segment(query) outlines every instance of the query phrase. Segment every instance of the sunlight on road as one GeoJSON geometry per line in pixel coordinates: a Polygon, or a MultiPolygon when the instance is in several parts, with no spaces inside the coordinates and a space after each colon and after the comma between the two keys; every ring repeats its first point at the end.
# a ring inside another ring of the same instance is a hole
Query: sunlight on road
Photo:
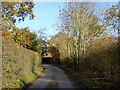
{"type": "Polygon", "coordinates": [[[62,70],[59,68],[55,66],[48,64],[44,64],[44,65],[46,68],[45,74],[37,81],[30,87],[28,88],[73,88],[73,86],[69,79],[67,77],[64,73],[63,70],[62,70]]]}

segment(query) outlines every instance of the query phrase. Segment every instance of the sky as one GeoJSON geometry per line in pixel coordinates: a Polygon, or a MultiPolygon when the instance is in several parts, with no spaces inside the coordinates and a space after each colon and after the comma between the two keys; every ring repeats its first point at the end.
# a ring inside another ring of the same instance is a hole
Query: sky
{"type": "MultiPolygon", "coordinates": [[[[55,35],[55,34],[59,32],[57,31],[56,30],[57,27],[53,25],[57,24],[55,23],[59,23],[58,17],[59,15],[59,8],[57,7],[61,6],[59,7],[64,8],[65,6],[65,2],[34,2],[35,6],[33,10],[33,15],[34,13],[35,17],[33,20],[29,20],[29,19],[27,16],[24,21],[16,24],[17,27],[20,28],[29,27],[30,31],[32,32],[36,31],[34,32],[37,32],[41,29],[46,29],[45,33],[47,34],[49,35],[47,35],[48,39],[50,39],[50,37],[48,37],[50,35],[55,35]]],[[[108,5],[110,6],[115,4],[119,4],[116,2],[102,2],[101,5],[108,7],[108,5]]]]}
{"type": "Polygon", "coordinates": [[[57,33],[56,28],[57,27],[53,25],[56,24],[58,22],[59,10],[59,5],[62,7],[60,8],[64,7],[65,3],[63,2],[34,2],[35,6],[33,10],[33,15],[34,13],[35,17],[33,20],[29,20],[29,19],[27,16],[24,22],[17,23],[16,27],[17,26],[19,28],[29,27],[30,31],[34,32],[35,31],[39,31],[40,29],[44,29],[44,28],[48,30],[44,32],[47,33],[49,35],[55,35],[57,33]]]}

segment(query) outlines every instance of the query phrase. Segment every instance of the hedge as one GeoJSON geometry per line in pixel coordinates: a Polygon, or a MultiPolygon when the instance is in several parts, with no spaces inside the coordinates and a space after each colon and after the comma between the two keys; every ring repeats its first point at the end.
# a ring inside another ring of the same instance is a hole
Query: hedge
{"type": "Polygon", "coordinates": [[[24,78],[27,77],[28,77],[33,74],[39,74],[42,69],[41,59],[39,54],[38,53],[31,50],[29,50],[11,41],[10,41],[3,39],[2,42],[2,87],[4,88],[8,86],[10,86],[16,84],[16,82],[23,81],[24,81],[24,78]]]}

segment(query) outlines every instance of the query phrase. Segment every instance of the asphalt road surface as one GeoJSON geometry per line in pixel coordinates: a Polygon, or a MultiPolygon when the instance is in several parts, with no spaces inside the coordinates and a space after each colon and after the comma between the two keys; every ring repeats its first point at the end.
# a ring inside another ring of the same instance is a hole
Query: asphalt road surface
{"type": "Polygon", "coordinates": [[[40,79],[39,79],[33,84],[28,88],[28,90],[34,88],[40,88],[46,90],[44,89],[53,88],[69,88],[73,89],[74,87],[74,86],[70,79],[68,78],[64,72],[64,71],[57,67],[53,65],[49,64],[44,64],[44,65],[46,68],[45,72],[40,79]]]}

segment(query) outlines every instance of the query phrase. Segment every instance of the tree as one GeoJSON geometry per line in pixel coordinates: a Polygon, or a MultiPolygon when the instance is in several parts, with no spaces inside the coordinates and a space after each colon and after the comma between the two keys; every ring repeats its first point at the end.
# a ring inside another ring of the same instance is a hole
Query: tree
{"type": "Polygon", "coordinates": [[[107,26],[109,26],[110,31],[111,29],[118,30],[118,22],[119,16],[118,9],[118,5],[116,4],[117,5],[112,5],[112,7],[111,7],[106,10],[104,20],[107,26]]]}
{"type": "Polygon", "coordinates": [[[51,44],[50,44],[48,48],[48,52],[50,52],[52,54],[53,58],[52,63],[59,64],[60,64],[60,53],[58,49],[54,46],[51,44]]]}
{"type": "Polygon", "coordinates": [[[72,60],[78,65],[80,64],[78,63],[83,57],[84,59],[86,55],[85,54],[88,47],[92,44],[91,40],[95,38],[100,37],[106,30],[104,24],[99,24],[102,23],[102,19],[98,18],[99,14],[102,13],[102,9],[101,11],[96,11],[96,8],[98,8],[96,3],[84,2],[71,2],[65,5],[67,6],[64,9],[60,10],[60,15],[59,17],[61,22],[60,23],[60,27],[61,25],[60,31],[66,34],[67,36],[66,40],[66,44],[63,41],[64,46],[67,45],[68,48],[67,51],[69,53],[68,57],[72,60]]]}
{"type": "Polygon", "coordinates": [[[11,35],[15,33],[18,29],[15,25],[15,24],[17,21],[21,22],[19,21],[24,21],[24,20],[29,14],[29,18],[32,19],[34,18],[33,10],[32,10],[34,7],[34,5],[32,1],[28,2],[2,2],[1,5],[1,13],[2,11],[1,15],[1,19],[2,23],[0,26],[0,27],[2,31],[2,36],[7,37],[5,38],[10,38],[11,40],[11,35]]]}
{"type": "Polygon", "coordinates": [[[108,85],[108,87],[114,87],[112,86],[119,87],[120,85],[119,86],[120,77],[119,79],[120,74],[119,69],[119,58],[117,61],[119,54],[116,53],[117,49],[116,47],[117,45],[117,41],[115,37],[108,37],[107,32],[109,33],[110,29],[120,30],[119,29],[119,28],[116,21],[118,19],[117,12],[116,14],[117,7],[113,6],[107,10],[107,12],[98,8],[96,3],[84,2],[69,2],[64,9],[60,9],[60,17],[59,15],[60,20],[59,29],[59,33],[55,35],[55,36],[51,38],[51,47],[50,51],[54,54],[55,58],[58,55],[55,52],[56,48],[59,51],[60,55],[60,63],[62,63],[69,68],[73,69],[75,72],[75,70],[81,74],[86,77],[95,79],[96,78],[100,78],[100,81],[96,80],[96,84],[101,84],[101,87],[107,87],[107,85],[103,84],[104,81],[106,83],[111,82],[115,84],[113,86],[109,84],[108,85]]]}
{"type": "MultiPolygon", "coordinates": [[[[118,37],[117,35],[118,39],[118,55],[119,55],[120,51],[120,35],[119,37],[120,33],[120,29],[119,25],[120,21],[120,10],[119,12],[120,6],[120,1],[117,6],[117,3],[116,5],[112,5],[112,7],[110,7],[110,8],[106,10],[105,16],[104,20],[105,18],[105,22],[107,26],[108,25],[111,27],[109,29],[111,30],[118,31],[118,37]]],[[[120,56],[116,56],[118,57],[118,62],[117,60],[118,65],[118,70],[120,67],[120,61],[119,57],[120,56]]],[[[119,75],[118,76],[118,80],[117,83],[119,87],[120,80],[119,76],[120,77],[120,72],[118,71],[119,75]]]]}

